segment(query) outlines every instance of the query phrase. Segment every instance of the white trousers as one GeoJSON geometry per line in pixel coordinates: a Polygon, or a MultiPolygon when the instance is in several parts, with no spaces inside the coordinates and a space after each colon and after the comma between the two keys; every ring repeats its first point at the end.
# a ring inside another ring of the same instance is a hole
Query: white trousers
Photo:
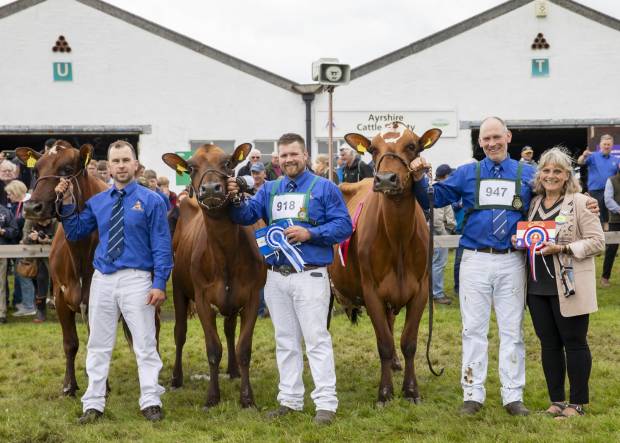
{"type": "Polygon", "coordinates": [[[501,396],[504,405],[516,401],[522,401],[525,382],[525,350],[522,326],[525,304],[525,266],[523,253],[519,252],[504,254],[493,254],[464,250],[461,265],[459,298],[462,321],[462,343],[463,349],[461,382],[464,393],[464,399],[483,403],[486,396],[484,384],[486,379],[488,362],[488,334],[491,306],[494,306],[498,326],[500,342],[499,357],[499,376],[501,384],[501,396]]]}
{"type": "Polygon", "coordinates": [[[136,356],[141,393],[139,403],[141,410],[149,406],[161,406],[160,397],[166,390],[157,382],[162,363],[156,347],[155,326],[155,307],[146,304],[148,293],[152,286],[151,276],[150,272],[133,269],[124,269],[111,274],[103,274],[96,270],[92,280],[89,301],[89,318],[90,334],[87,347],[86,368],[88,379],[88,387],[82,399],[83,410],[94,409],[103,412],[105,406],[106,384],[112,352],[114,347],[119,316],[122,313],[132,335],[134,352],[136,356]]]}
{"type": "Polygon", "coordinates": [[[327,321],[330,294],[328,277],[326,267],[285,276],[269,270],[265,288],[265,298],[275,330],[276,350],[276,357],[280,378],[278,400],[280,404],[296,410],[303,410],[304,399],[302,337],[305,343],[306,353],[315,387],[311,395],[317,410],[336,411],[338,404],[336,393],[336,376],[331,336],[327,329],[327,321]]]}

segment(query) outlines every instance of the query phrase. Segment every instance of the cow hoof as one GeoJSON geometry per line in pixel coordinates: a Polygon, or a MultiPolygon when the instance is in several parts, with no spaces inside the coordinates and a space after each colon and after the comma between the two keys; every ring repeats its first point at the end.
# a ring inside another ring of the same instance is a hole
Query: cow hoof
{"type": "Polygon", "coordinates": [[[377,401],[375,405],[377,409],[382,409],[386,407],[388,405],[389,401],[385,400],[387,401],[377,401]]]}
{"type": "Polygon", "coordinates": [[[402,366],[401,362],[397,359],[392,361],[392,365],[391,367],[393,371],[402,371],[402,366]]]}
{"type": "Polygon", "coordinates": [[[175,378],[174,377],[171,381],[171,382],[170,386],[172,390],[177,390],[183,387],[183,382],[175,378]]]}
{"type": "Polygon", "coordinates": [[[418,397],[404,397],[406,398],[404,399],[413,404],[419,405],[421,403],[421,399],[418,395],[418,397]]]}
{"type": "Polygon", "coordinates": [[[256,409],[256,406],[253,400],[242,400],[241,403],[241,407],[244,409],[256,409]]]}
{"type": "Polygon", "coordinates": [[[79,389],[76,387],[64,387],[63,390],[63,395],[66,397],[75,397],[76,395],[76,391],[79,389]]]}
{"type": "Polygon", "coordinates": [[[229,377],[232,381],[232,379],[236,379],[240,378],[240,373],[238,372],[228,372],[229,377]]]}

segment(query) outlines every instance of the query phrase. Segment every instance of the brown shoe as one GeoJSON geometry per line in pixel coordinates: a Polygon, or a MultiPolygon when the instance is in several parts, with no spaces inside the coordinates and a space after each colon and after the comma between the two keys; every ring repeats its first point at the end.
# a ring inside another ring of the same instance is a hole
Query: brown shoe
{"type": "Polygon", "coordinates": [[[504,407],[509,414],[515,416],[525,416],[529,415],[530,411],[525,407],[522,401],[516,401],[505,405],[504,407]]]}
{"type": "Polygon", "coordinates": [[[155,405],[153,406],[149,406],[141,410],[142,415],[149,421],[154,422],[159,421],[163,419],[163,415],[162,408],[159,406],[155,405]]]}
{"type": "Polygon", "coordinates": [[[78,420],[78,423],[82,425],[86,424],[90,424],[95,422],[99,420],[103,416],[102,412],[95,409],[87,409],[83,414],[78,420]]]}
{"type": "Polygon", "coordinates": [[[435,298],[432,300],[436,303],[440,304],[449,305],[452,303],[451,299],[446,296],[442,296],[442,297],[435,298]]]}
{"type": "Polygon", "coordinates": [[[331,424],[334,420],[335,416],[335,412],[326,410],[317,410],[313,422],[318,425],[327,425],[331,424]]]}
{"type": "Polygon", "coordinates": [[[602,277],[601,276],[600,282],[600,286],[604,288],[606,288],[610,287],[610,283],[609,279],[602,277]]]}
{"type": "Polygon", "coordinates": [[[484,404],[474,401],[464,401],[460,411],[461,415],[474,415],[479,412],[482,408],[484,404]]]}
{"type": "Polygon", "coordinates": [[[267,412],[266,417],[269,419],[274,419],[287,415],[291,413],[297,412],[297,411],[293,409],[283,405],[280,405],[277,409],[267,412]]]}

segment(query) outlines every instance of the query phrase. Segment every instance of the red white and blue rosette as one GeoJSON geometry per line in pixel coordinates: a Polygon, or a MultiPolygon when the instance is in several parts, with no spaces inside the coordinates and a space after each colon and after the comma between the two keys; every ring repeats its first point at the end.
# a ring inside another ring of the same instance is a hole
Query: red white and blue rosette
{"type": "Polygon", "coordinates": [[[550,235],[547,229],[543,226],[535,225],[527,228],[524,233],[523,236],[524,245],[528,251],[530,267],[530,272],[533,280],[537,282],[535,266],[535,258],[536,252],[541,250],[546,245],[543,243],[550,241],[550,235]]]}

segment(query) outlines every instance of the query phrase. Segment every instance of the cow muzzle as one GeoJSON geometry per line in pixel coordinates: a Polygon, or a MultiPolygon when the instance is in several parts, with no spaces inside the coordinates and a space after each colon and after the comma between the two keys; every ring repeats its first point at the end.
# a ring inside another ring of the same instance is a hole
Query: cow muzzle
{"type": "Polygon", "coordinates": [[[210,182],[201,184],[198,190],[197,195],[198,200],[202,203],[207,207],[220,206],[224,203],[227,198],[226,190],[225,185],[219,182],[210,182]]]}
{"type": "Polygon", "coordinates": [[[374,177],[373,187],[373,191],[377,192],[381,192],[387,195],[394,195],[402,193],[403,190],[399,176],[393,172],[377,172],[374,177]]]}
{"type": "Polygon", "coordinates": [[[52,218],[52,205],[47,202],[31,200],[29,200],[24,203],[23,207],[25,218],[30,219],[38,220],[42,220],[52,218]]]}

